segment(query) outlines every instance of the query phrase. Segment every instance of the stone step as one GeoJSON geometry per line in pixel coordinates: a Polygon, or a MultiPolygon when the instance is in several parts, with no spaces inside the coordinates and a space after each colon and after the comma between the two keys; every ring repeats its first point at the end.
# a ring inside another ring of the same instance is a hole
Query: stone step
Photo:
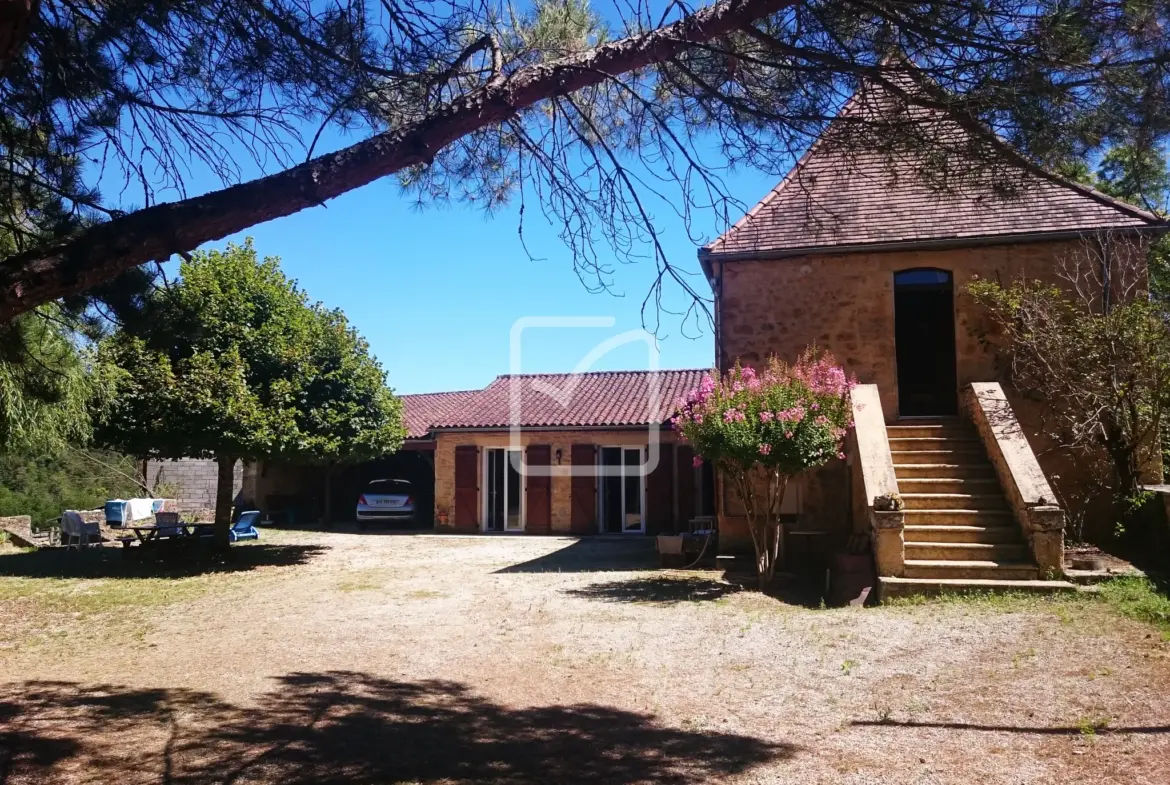
{"type": "Polygon", "coordinates": [[[895,474],[900,483],[904,480],[936,478],[995,478],[994,466],[989,462],[978,463],[972,462],[967,464],[936,463],[900,464],[895,466],[895,474]]]}
{"type": "Polygon", "coordinates": [[[888,434],[888,440],[892,450],[929,449],[944,447],[976,449],[981,450],[983,445],[976,436],[944,437],[939,436],[921,437],[902,437],[892,434],[888,434]]]}
{"type": "Polygon", "coordinates": [[[1003,563],[1008,562],[1026,562],[1028,555],[1023,542],[1005,543],[930,542],[911,541],[907,534],[905,546],[905,558],[913,560],[970,561],[1003,563]]]}
{"type": "Polygon", "coordinates": [[[949,593],[1002,592],[1056,593],[1077,591],[1077,586],[1067,581],[966,579],[937,578],[880,577],[878,589],[879,600],[895,597],[949,593]]]}
{"type": "Polygon", "coordinates": [[[935,464],[939,463],[969,465],[984,465],[988,463],[988,459],[982,448],[976,449],[956,449],[939,447],[931,449],[891,449],[892,462],[895,466],[911,464],[935,464]]]}
{"type": "Polygon", "coordinates": [[[906,559],[904,563],[904,578],[982,580],[1037,580],[1040,572],[1035,565],[1026,562],[985,560],[913,559],[906,559]]]}
{"type": "Polygon", "coordinates": [[[969,427],[956,424],[945,425],[941,424],[916,424],[914,425],[901,425],[887,426],[887,434],[889,438],[927,438],[931,437],[952,438],[959,438],[967,440],[978,439],[975,431],[969,427]]]}
{"type": "Polygon", "coordinates": [[[903,511],[905,525],[922,525],[945,526],[952,525],[993,527],[1015,525],[1015,519],[1010,510],[944,509],[907,509],[903,511]]]}
{"type": "Polygon", "coordinates": [[[1022,541],[1022,532],[1014,525],[979,526],[975,525],[914,525],[904,525],[904,537],[906,541],[924,542],[973,543],[1014,543],[1022,541]]]}
{"type": "Polygon", "coordinates": [[[898,489],[901,494],[964,494],[985,495],[999,493],[1000,487],[997,478],[962,478],[951,477],[947,478],[898,478],[898,489]]]}
{"type": "Polygon", "coordinates": [[[907,510],[969,509],[984,510],[998,510],[1007,508],[1006,501],[1002,493],[976,494],[970,493],[900,493],[907,510]]]}

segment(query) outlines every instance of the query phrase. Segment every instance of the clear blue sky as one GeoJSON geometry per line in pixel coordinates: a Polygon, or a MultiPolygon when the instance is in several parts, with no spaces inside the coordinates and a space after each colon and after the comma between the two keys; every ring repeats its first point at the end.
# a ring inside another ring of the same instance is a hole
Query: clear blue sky
{"type": "MultiPolygon", "coordinates": [[[[252,236],[259,254],[280,256],[284,270],[316,300],[343,309],[386,369],[390,385],[401,394],[482,387],[509,368],[509,332],[518,318],[535,316],[614,317],[613,328],[540,329],[526,332],[520,348],[522,372],[570,372],[599,341],[641,326],[640,307],[654,275],[653,261],[616,267],[613,291],[624,296],[589,293],[573,272],[571,254],[548,223],[530,207],[524,220],[527,247],[544,261],[531,261],[518,238],[518,204],[489,216],[472,206],[454,205],[418,209],[393,179],[385,179],[316,208],[252,228],[234,239],[252,236]]],[[[709,367],[713,362],[713,340],[708,327],[696,338],[682,335],[679,317],[663,313],[659,333],[660,368],[709,367]]],[[[704,294],[711,294],[698,269],[697,248],[667,205],[650,208],[662,226],[665,249],[674,263],[696,274],[693,285],[704,294]]],[[[775,184],[773,177],[745,171],[728,180],[737,199],[753,204],[775,184]]],[[[595,370],[644,369],[648,361],[646,346],[632,344],[600,359],[595,370]]],[[[712,238],[720,231],[715,213],[698,216],[696,226],[712,238]]],[[[668,304],[676,307],[686,304],[676,293],[668,304]]],[[[208,246],[223,247],[225,240],[208,246]]]]}

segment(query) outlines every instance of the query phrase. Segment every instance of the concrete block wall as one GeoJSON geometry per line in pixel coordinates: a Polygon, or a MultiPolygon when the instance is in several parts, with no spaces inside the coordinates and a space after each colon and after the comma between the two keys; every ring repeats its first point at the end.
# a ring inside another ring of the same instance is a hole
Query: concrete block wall
{"type": "MultiPolygon", "coordinates": [[[[184,458],[176,460],[152,460],[147,463],[148,480],[154,487],[160,483],[172,486],[175,490],[166,492],[175,498],[179,512],[192,512],[214,508],[218,473],[216,460],[184,458]]],[[[238,496],[243,487],[244,477],[243,463],[237,461],[234,471],[233,498],[238,496]]]]}

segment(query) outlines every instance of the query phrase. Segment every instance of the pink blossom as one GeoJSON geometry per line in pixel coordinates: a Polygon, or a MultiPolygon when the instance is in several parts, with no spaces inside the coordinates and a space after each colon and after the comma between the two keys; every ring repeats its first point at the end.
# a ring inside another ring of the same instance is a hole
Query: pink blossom
{"type": "Polygon", "coordinates": [[[846,457],[845,453],[843,452],[838,452],[836,456],[840,459],[845,459],[846,457]]]}
{"type": "Polygon", "coordinates": [[[745,416],[743,412],[736,408],[732,408],[725,411],[723,417],[725,423],[740,422],[745,421],[745,416]]]}
{"type": "Polygon", "coordinates": [[[696,468],[703,466],[703,461],[702,457],[698,456],[693,456],[693,467],[696,468]]]}
{"type": "Polygon", "coordinates": [[[790,439],[794,438],[793,437],[793,433],[790,431],[786,432],[785,433],[785,438],[790,439]]]}
{"type": "Polygon", "coordinates": [[[764,443],[759,444],[759,453],[766,456],[770,454],[772,448],[770,444],[764,443]]]}
{"type": "Polygon", "coordinates": [[[772,412],[765,410],[759,413],[759,417],[760,421],[766,423],[770,422],[775,418],[772,412]]]}

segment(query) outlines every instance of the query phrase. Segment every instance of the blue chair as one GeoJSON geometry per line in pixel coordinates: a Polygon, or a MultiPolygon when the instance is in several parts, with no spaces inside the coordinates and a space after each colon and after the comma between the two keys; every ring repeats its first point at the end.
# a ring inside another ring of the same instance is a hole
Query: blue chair
{"type": "Polygon", "coordinates": [[[247,511],[241,513],[239,518],[233,525],[230,530],[230,538],[232,542],[251,539],[259,539],[259,533],[255,525],[261,518],[261,513],[258,511],[247,511]]]}

